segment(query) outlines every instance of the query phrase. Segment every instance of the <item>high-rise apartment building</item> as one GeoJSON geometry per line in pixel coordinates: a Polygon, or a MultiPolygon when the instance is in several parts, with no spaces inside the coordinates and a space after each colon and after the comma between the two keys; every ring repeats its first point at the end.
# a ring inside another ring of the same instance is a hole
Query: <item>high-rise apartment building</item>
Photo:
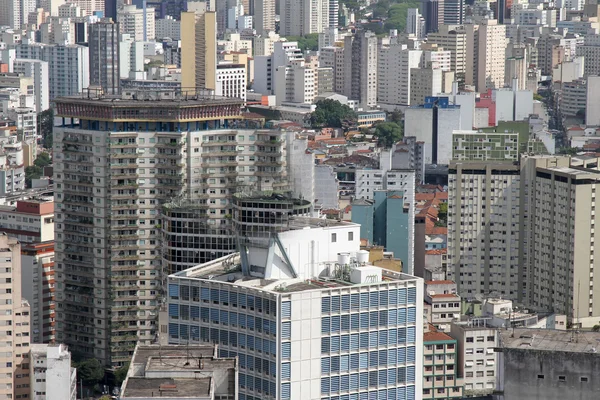
{"type": "Polygon", "coordinates": [[[466,66],[465,83],[475,85],[477,92],[483,92],[487,89],[501,88],[504,86],[505,64],[506,57],[505,57],[507,41],[506,36],[506,26],[498,24],[496,20],[486,20],[478,25],[469,24],[465,25],[466,33],[466,47],[467,51],[466,66]]]}
{"type": "Polygon", "coordinates": [[[516,300],[519,295],[519,242],[522,238],[519,225],[520,187],[521,180],[519,167],[508,161],[479,160],[472,152],[460,152],[472,161],[460,161],[452,162],[449,167],[448,184],[448,255],[450,263],[448,267],[448,279],[455,281],[462,297],[473,298],[478,295],[495,296],[516,300]]]}
{"type": "Polygon", "coordinates": [[[329,0],[329,27],[332,28],[337,28],[339,24],[339,0],[329,0]]]}
{"type": "Polygon", "coordinates": [[[35,0],[0,0],[0,26],[7,26],[11,28],[18,29],[27,24],[29,13],[35,11],[36,5],[35,0]]]}
{"type": "Polygon", "coordinates": [[[35,102],[35,109],[37,113],[39,113],[49,108],[49,67],[48,62],[39,60],[15,59],[13,63],[13,69],[15,73],[21,73],[26,77],[33,78],[35,102]]]}
{"type": "Polygon", "coordinates": [[[600,173],[597,169],[597,158],[570,161],[567,157],[524,157],[521,162],[522,176],[522,208],[521,225],[523,232],[521,261],[523,276],[522,286],[524,294],[523,302],[529,307],[538,310],[549,310],[566,315],[576,325],[591,326],[600,314],[600,299],[596,294],[595,286],[596,276],[594,272],[599,263],[598,258],[594,258],[594,227],[597,220],[595,210],[596,187],[600,182],[600,173]]]}
{"type": "Polygon", "coordinates": [[[425,22],[422,15],[420,13],[418,8],[411,8],[407,10],[406,31],[407,34],[412,35],[419,39],[423,38],[425,35],[425,22]]]}
{"type": "Polygon", "coordinates": [[[121,33],[126,33],[131,35],[137,41],[153,41],[155,38],[155,9],[151,7],[139,8],[132,4],[127,4],[117,11],[117,21],[119,24],[121,33]]]}
{"type": "Polygon", "coordinates": [[[217,61],[216,38],[217,32],[216,17],[216,13],[211,11],[199,12],[185,12],[181,14],[181,27],[182,33],[181,50],[182,88],[194,90],[199,89],[216,90],[217,61]]]}
{"type": "Polygon", "coordinates": [[[317,71],[304,63],[300,62],[277,67],[275,71],[275,92],[277,104],[280,105],[284,102],[289,102],[307,104],[312,104],[317,94],[317,71]]]}
{"type": "Polygon", "coordinates": [[[378,51],[377,70],[378,81],[377,100],[380,103],[394,105],[410,105],[411,94],[410,93],[410,73],[411,69],[418,68],[422,65],[421,60],[422,60],[423,50],[408,49],[408,45],[395,43],[380,46],[378,51]]]}
{"type": "Polygon", "coordinates": [[[29,363],[30,361],[29,373],[31,393],[31,398],[38,400],[50,400],[58,398],[68,400],[76,400],[77,373],[76,369],[71,367],[71,355],[66,346],[61,344],[56,345],[40,344],[32,344],[29,356],[29,363]]]}
{"type": "Polygon", "coordinates": [[[106,93],[117,94],[120,92],[120,60],[119,23],[114,23],[111,21],[102,21],[89,25],[89,31],[88,42],[89,52],[90,86],[94,86],[102,88],[106,93]]]}
{"type": "Polygon", "coordinates": [[[344,44],[344,93],[349,99],[356,100],[364,108],[375,106],[377,102],[377,93],[378,53],[377,38],[375,34],[369,31],[359,30],[352,36],[346,36],[344,44]]]}
{"type": "MultiPolygon", "coordinates": [[[[443,5],[444,9],[443,24],[451,24],[459,25],[464,23],[465,5],[464,0],[444,0],[443,5]]],[[[439,28],[440,23],[437,28],[439,28]]]]}
{"type": "Polygon", "coordinates": [[[304,36],[313,33],[320,33],[326,30],[330,25],[329,19],[330,7],[330,0],[278,0],[280,13],[280,34],[283,36],[304,36]]]}
{"type": "Polygon", "coordinates": [[[438,31],[427,35],[427,43],[432,44],[436,44],[438,48],[442,48],[446,51],[450,51],[451,57],[451,71],[455,72],[455,75],[464,77],[466,70],[466,64],[467,50],[466,45],[467,37],[466,32],[463,26],[455,25],[440,25],[438,31]]]}
{"type": "MultiPolygon", "coordinates": [[[[249,122],[240,118],[241,99],[216,98],[202,92],[146,91],[126,90],[120,98],[94,93],[84,96],[57,99],[55,113],[64,122],[54,130],[56,201],[57,341],[68,344],[73,352],[97,358],[106,364],[120,365],[129,360],[136,342],[149,343],[156,338],[156,311],[162,291],[161,204],[177,199],[195,201],[207,219],[206,224],[225,228],[227,224],[227,197],[210,196],[244,184],[272,190],[278,182],[272,178],[282,166],[270,163],[253,166],[251,162],[240,176],[237,166],[245,152],[238,147],[231,153],[225,147],[240,144],[237,131],[213,130],[231,125],[245,127],[249,122]]],[[[245,130],[241,135],[254,142],[244,146],[245,151],[260,151],[269,139],[245,130]]]]}
{"type": "Polygon", "coordinates": [[[0,206],[0,231],[10,235],[21,241],[21,277],[22,295],[29,303],[31,307],[31,343],[49,343],[55,341],[55,313],[54,238],[54,203],[52,198],[42,197],[36,199],[18,200],[15,206],[0,206]]]}
{"type": "Polygon", "coordinates": [[[82,92],[83,89],[89,87],[89,50],[87,46],[71,45],[49,45],[25,41],[15,46],[17,58],[31,60],[41,60],[48,63],[48,80],[49,102],[57,97],[74,95],[82,92]]]}
{"type": "Polygon", "coordinates": [[[275,32],[275,5],[276,0],[255,0],[254,3],[254,12],[253,17],[254,25],[257,35],[267,36],[270,32],[275,32]]]}
{"type": "Polygon", "coordinates": [[[4,338],[0,342],[0,398],[7,399],[25,398],[30,394],[29,383],[29,361],[28,357],[30,341],[30,307],[26,300],[21,297],[21,246],[17,239],[8,236],[3,231],[0,235],[0,337],[4,338]]]}
{"type": "Polygon", "coordinates": [[[426,34],[437,32],[439,25],[444,24],[444,11],[445,13],[444,4],[445,0],[422,0],[421,8],[424,20],[425,20],[425,30],[426,34]]]}
{"type": "Polygon", "coordinates": [[[291,217],[285,228],[278,227],[264,237],[239,237],[246,250],[172,275],[168,279],[168,323],[161,327],[171,344],[219,342],[219,356],[239,358],[239,399],[315,400],[330,399],[345,393],[351,398],[366,398],[370,392],[387,398],[420,399],[422,388],[423,282],[418,278],[368,265],[368,252],[360,252],[359,225],[350,223],[291,217]]]}

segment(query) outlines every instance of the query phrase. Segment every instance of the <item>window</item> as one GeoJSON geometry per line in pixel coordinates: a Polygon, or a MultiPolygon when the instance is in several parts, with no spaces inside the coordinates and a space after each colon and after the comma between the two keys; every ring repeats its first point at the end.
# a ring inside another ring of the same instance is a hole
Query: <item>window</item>
{"type": "Polygon", "coordinates": [[[544,375],[542,374],[538,374],[537,377],[539,379],[544,379],[544,375]]]}
{"type": "Polygon", "coordinates": [[[353,233],[355,232],[348,232],[348,241],[353,241],[353,233]]]}
{"type": "Polygon", "coordinates": [[[337,235],[336,233],[332,233],[331,236],[331,242],[334,243],[337,241],[337,235]]]}
{"type": "Polygon", "coordinates": [[[491,371],[487,371],[486,374],[486,376],[491,377],[495,376],[494,375],[494,371],[492,369],[491,371]]]}
{"type": "Polygon", "coordinates": [[[580,380],[580,382],[588,382],[588,377],[581,377],[580,380]]]}
{"type": "Polygon", "coordinates": [[[566,376],[558,376],[558,381],[561,382],[566,382],[566,376]]]}
{"type": "Polygon", "coordinates": [[[487,336],[487,341],[489,342],[493,342],[495,341],[495,337],[493,336],[487,336]]]}
{"type": "Polygon", "coordinates": [[[472,337],[467,337],[466,340],[467,343],[473,343],[473,341],[474,341],[472,337]]]}

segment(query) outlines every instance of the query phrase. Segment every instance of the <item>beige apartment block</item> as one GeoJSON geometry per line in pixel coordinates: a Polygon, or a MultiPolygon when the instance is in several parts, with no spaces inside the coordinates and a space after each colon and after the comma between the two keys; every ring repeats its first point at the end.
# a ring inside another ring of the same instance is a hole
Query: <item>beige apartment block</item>
{"type": "Polygon", "coordinates": [[[30,341],[30,308],[28,302],[21,297],[21,246],[17,240],[8,236],[4,233],[0,233],[0,399],[26,398],[29,394],[29,361],[28,357],[30,341]]]}

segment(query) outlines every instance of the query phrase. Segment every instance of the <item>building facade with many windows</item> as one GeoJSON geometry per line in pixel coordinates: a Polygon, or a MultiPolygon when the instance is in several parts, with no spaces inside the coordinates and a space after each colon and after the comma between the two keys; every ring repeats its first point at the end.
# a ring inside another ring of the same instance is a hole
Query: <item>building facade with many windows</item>
{"type": "Polygon", "coordinates": [[[212,342],[219,344],[219,356],[239,358],[240,400],[272,399],[299,399],[332,400],[346,393],[351,398],[418,399],[422,390],[422,322],[423,284],[419,278],[378,268],[367,264],[366,259],[359,251],[359,226],[355,224],[306,218],[290,219],[288,231],[258,238],[239,237],[239,241],[248,250],[171,275],[168,281],[168,320],[161,324],[161,334],[168,335],[168,341],[173,344],[212,342]]]}

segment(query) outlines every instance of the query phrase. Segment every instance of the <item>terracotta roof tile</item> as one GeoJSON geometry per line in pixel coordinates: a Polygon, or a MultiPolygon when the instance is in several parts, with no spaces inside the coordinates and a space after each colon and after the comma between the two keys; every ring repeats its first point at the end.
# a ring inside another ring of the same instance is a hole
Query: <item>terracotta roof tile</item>
{"type": "Polygon", "coordinates": [[[426,250],[425,253],[427,255],[440,255],[447,254],[447,249],[432,249],[430,250],[426,250]]]}
{"type": "Polygon", "coordinates": [[[425,284],[430,285],[451,284],[455,284],[455,282],[450,280],[428,280],[430,281],[425,281],[425,284]]]}
{"type": "Polygon", "coordinates": [[[423,341],[425,342],[444,341],[454,340],[454,339],[445,333],[435,331],[437,332],[428,332],[424,333],[423,337],[423,341]]]}

